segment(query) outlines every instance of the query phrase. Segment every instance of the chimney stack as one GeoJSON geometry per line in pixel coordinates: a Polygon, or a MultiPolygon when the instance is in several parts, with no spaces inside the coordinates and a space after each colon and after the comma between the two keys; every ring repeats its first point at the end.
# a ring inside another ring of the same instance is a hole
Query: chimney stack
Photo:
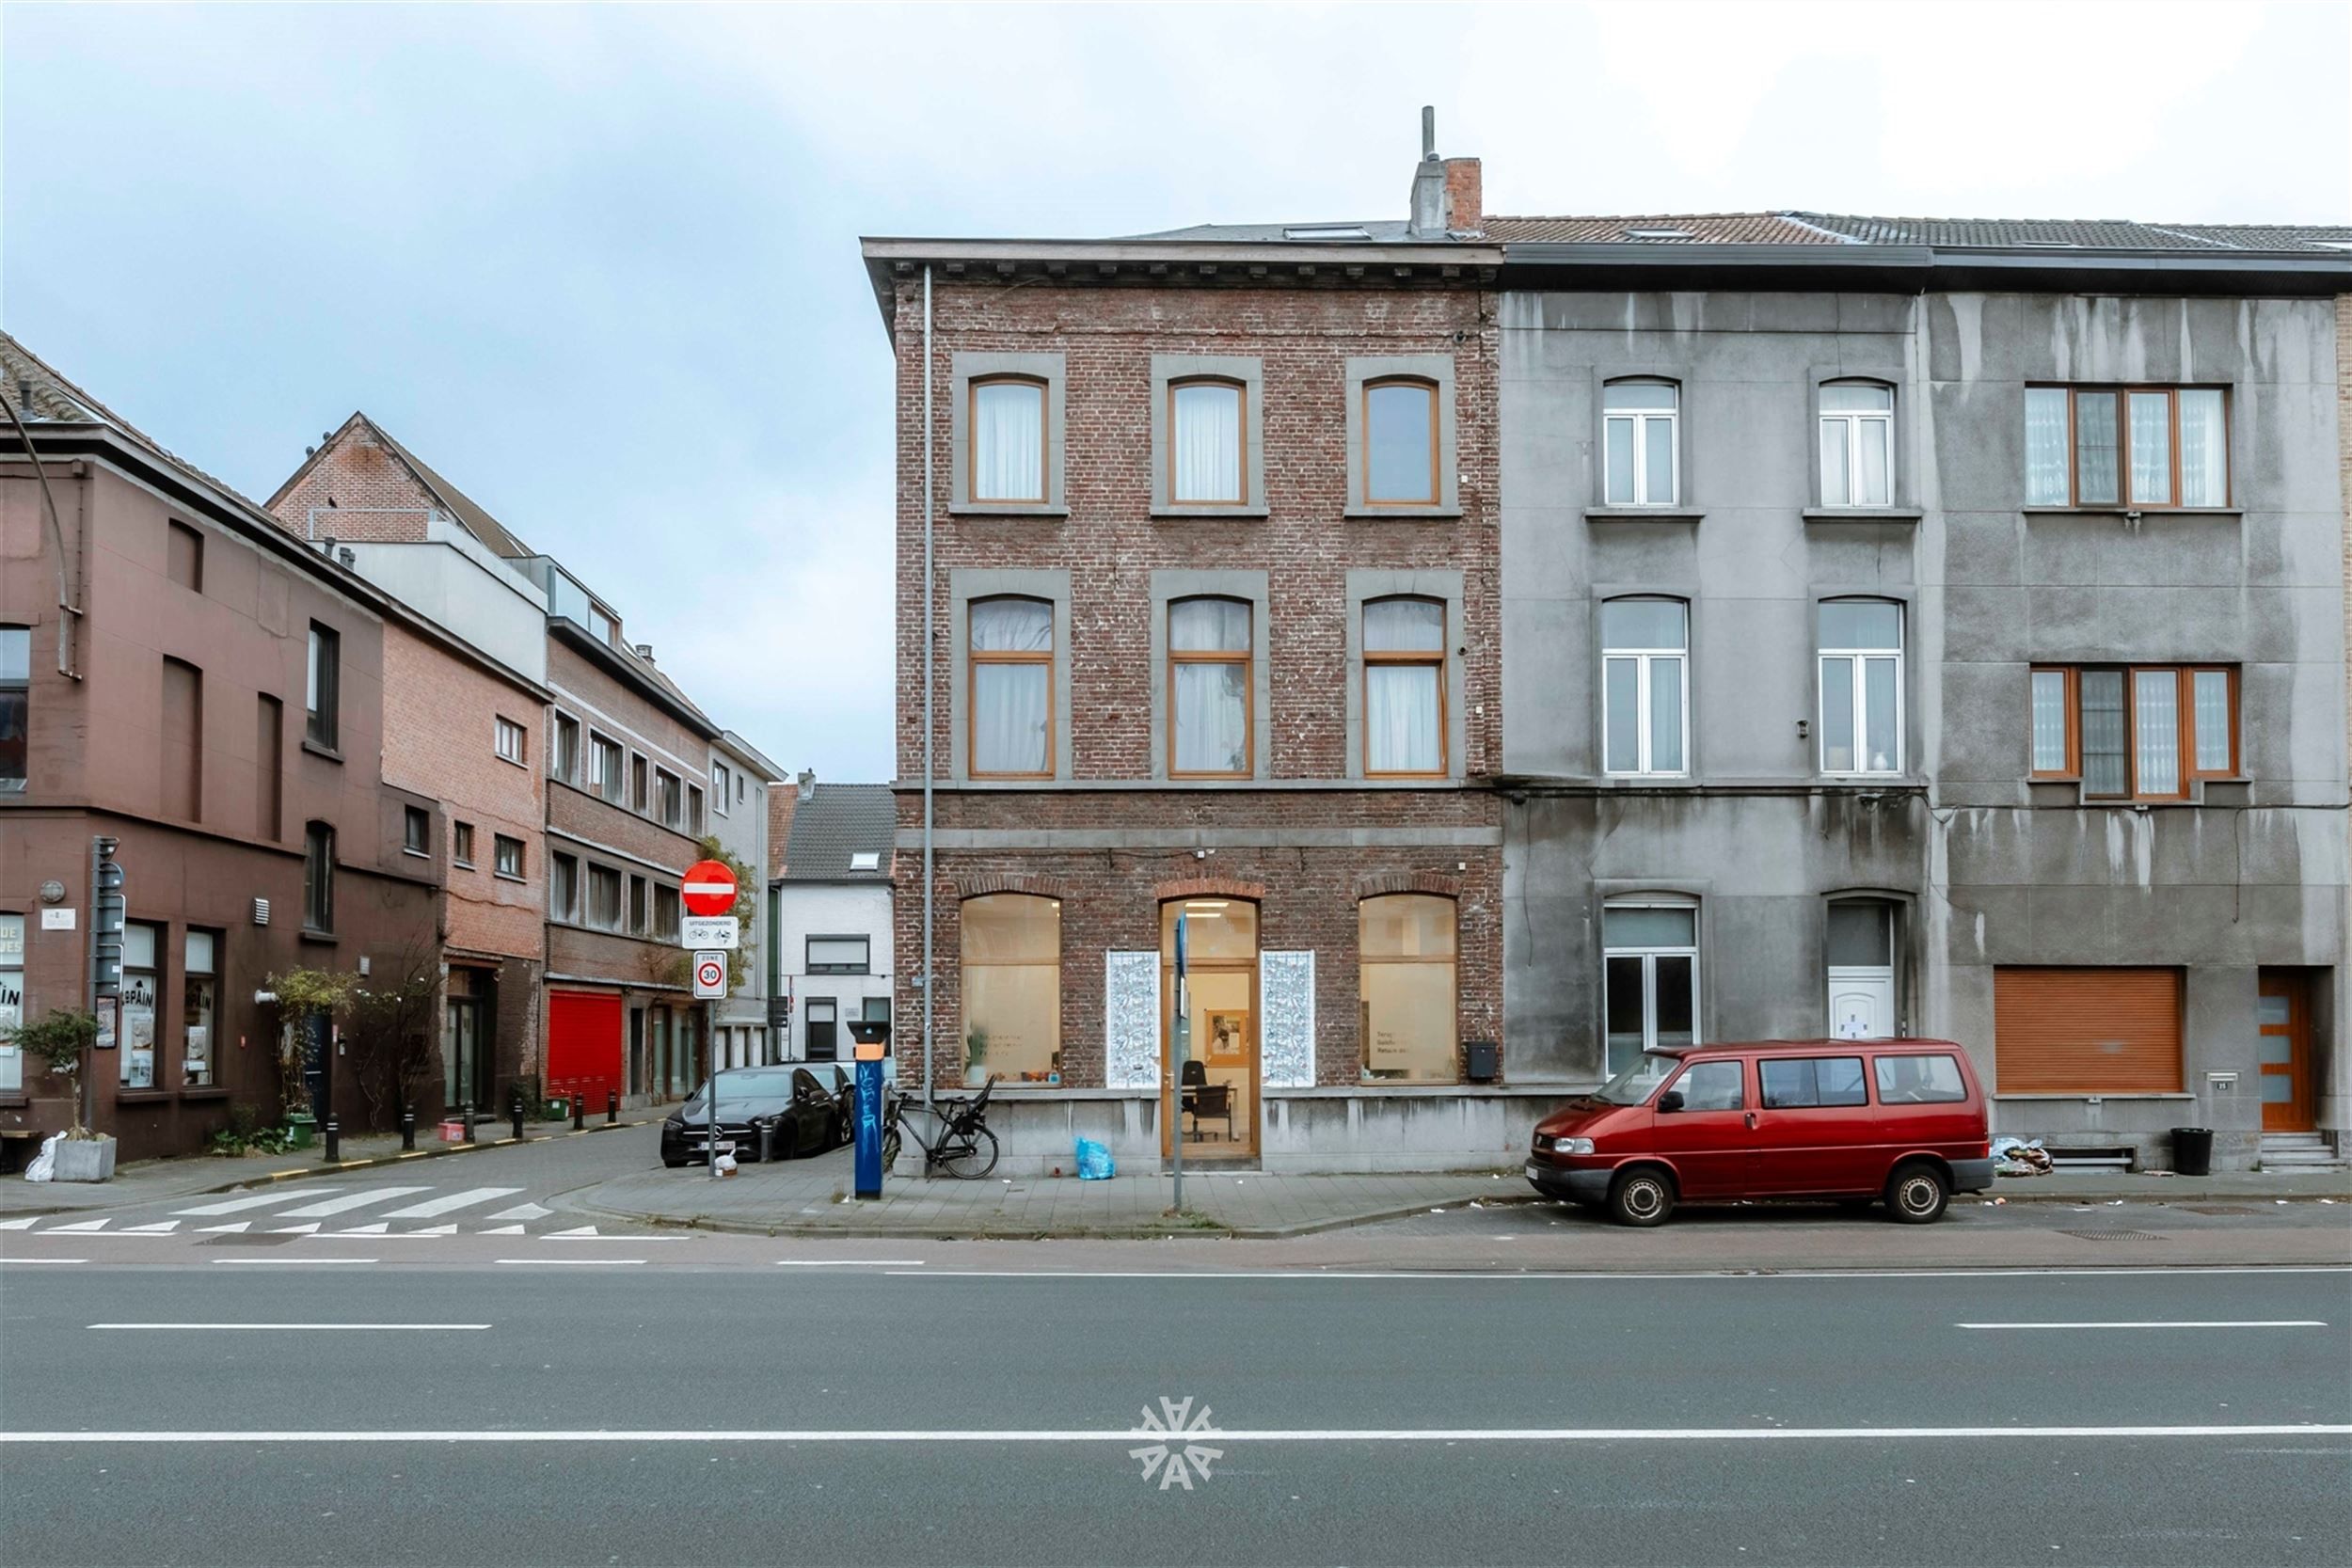
{"type": "Polygon", "coordinates": [[[799,798],[803,800],[813,798],[817,790],[817,777],[813,769],[803,769],[797,776],[797,790],[799,798]]]}
{"type": "Polygon", "coordinates": [[[1422,155],[1416,167],[1411,188],[1407,233],[1415,239],[1442,239],[1447,226],[1447,179],[1445,166],[1436,154],[1434,106],[1422,106],[1422,155]]]}

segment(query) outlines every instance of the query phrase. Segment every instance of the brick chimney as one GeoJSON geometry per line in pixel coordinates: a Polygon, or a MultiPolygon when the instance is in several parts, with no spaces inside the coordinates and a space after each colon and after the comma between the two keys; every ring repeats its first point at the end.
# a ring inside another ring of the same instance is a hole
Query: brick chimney
{"type": "Polygon", "coordinates": [[[1422,113],[1422,154],[1416,166],[1411,191],[1407,232],[1414,239],[1442,239],[1449,231],[1484,233],[1480,162],[1475,158],[1440,158],[1436,150],[1434,106],[1423,106],[1422,113]]]}
{"type": "Polygon", "coordinates": [[[1442,159],[1445,181],[1446,226],[1450,231],[1484,234],[1481,161],[1473,156],[1442,159]]]}

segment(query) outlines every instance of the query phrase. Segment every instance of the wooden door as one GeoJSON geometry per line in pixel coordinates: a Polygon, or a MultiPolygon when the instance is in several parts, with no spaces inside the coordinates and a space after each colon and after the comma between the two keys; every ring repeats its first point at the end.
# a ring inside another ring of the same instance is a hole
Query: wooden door
{"type": "Polygon", "coordinates": [[[2260,975],[2257,1015],[2259,1057],[2258,1089],[2261,1095],[2265,1132],[2306,1132],[2313,1128],[2308,994],[2302,976],[2282,971],[2265,971],[2260,975]]]}

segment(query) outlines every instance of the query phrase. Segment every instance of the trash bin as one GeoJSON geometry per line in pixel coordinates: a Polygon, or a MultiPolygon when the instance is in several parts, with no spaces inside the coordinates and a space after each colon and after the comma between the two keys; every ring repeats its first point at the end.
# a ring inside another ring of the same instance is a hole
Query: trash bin
{"type": "Polygon", "coordinates": [[[2211,1129],[2177,1127],[2170,1130],[2174,1171],[2178,1176],[2210,1176],[2214,1134],[2211,1129]]]}
{"type": "Polygon", "coordinates": [[[308,1148],[314,1146],[317,1124],[316,1119],[310,1113],[295,1113],[288,1117],[289,1147],[294,1148],[308,1148]]]}

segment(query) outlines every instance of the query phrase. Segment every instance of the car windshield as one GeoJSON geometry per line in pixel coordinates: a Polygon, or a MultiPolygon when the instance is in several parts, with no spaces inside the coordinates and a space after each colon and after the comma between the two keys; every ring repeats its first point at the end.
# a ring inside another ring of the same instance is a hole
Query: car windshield
{"type": "MultiPolygon", "coordinates": [[[[730,1110],[745,1102],[792,1099],[792,1074],[782,1071],[728,1071],[716,1080],[723,1104],[730,1110]]],[[[702,1115],[707,1107],[710,1085],[707,1082],[680,1108],[685,1116],[702,1115]]]]}
{"type": "Polygon", "coordinates": [[[1595,1098],[1605,1102],[1621,1105],[1633,1105],[1645,1102],[1678,1066],[1678,1057],[1645,1053],[1631,1066],[1619,1073],[1596,1092],[1595,1098]]]}

